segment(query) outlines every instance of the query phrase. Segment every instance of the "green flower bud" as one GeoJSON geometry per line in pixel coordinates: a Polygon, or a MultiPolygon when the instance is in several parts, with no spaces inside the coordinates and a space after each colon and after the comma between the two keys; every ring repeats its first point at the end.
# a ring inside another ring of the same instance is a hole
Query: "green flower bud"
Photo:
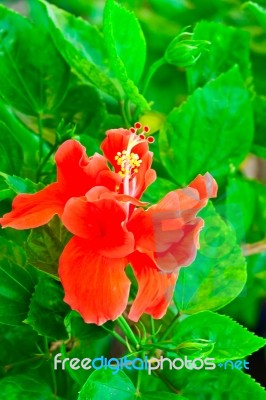
{"type": "Polygon", "coordinates": [[[205,40],[196,40],[192,39],[193,34],[187,32],[183,32],[175,37],[172,41],[167,48],[165,52],[164,58],[167,63],[180,67],[187,67],[193,65],[198,59],[201,56],[202,52],[208,50],[210,42],[205,40]],[[184,36],[189,38],[187,39],[183,39],[184,36]]]}

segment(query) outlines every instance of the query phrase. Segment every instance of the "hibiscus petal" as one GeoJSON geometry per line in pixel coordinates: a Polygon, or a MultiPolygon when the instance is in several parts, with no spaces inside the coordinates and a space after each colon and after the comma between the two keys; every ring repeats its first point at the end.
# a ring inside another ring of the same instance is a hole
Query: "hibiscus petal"
{"type": "MultiPolygon", "coordinates": [[[[57,167],[57,179],[62,189],[68,198],[73,197],[77,197],[85,195],[86,192],[97,183],[99,185],[99,180],[98,175],[104,171],[109,172],[106,160],[104,157],[96,153],[90,158],[86,155],[86,149],[78,142],[74,140],[67,140],[59,147],[55,155],[55,159],[57,167]]],[[[110,186],[110,176],[105,178],[110,186]]],[[[112,185],[113,190],[115,186],[115,181],[112,185]]]]}
{"type": "MultiPolygon", "coordinates": [[[[126,129],[120,128],[118,129],[113,129],[106,132],[107,137],[104,140],[101,145],[101,149],[108,160],[115,168],[115,170],[117,173],[120,169],[115,160],[117,153],[127,149],[129,140],[137,140],[138,136],[126,129]]],[[[148,151],[148,144],[146,141],[142,141],[134,146],[133,152],[138,154],[140,158],[148,151]]]]}
{"type": "Polygon", "coordinates": [[[127,261],[123,258],[112,258],[104,257],[96,253],[90,241],[74,237],[70,241],[65,248],[61,256],[59,264],[59,274],[65,293],[64,301],[73,309],[79,312],[87,323],[93,323],[100,325],[109,320],[114,320],[120,316],[126,308],[130,286],[130,282],[124,271],[127,261]]]}
{"type": "Polygon", "coordinates": [[[217,196],[218,186],[214,178],[207,172],[205,175],[198,175],[188,186],[197,190],[200,196],[200,199],[206,199],[213,198],[217,196]]]}
{"type": "Polygon", "coordinates": [[[195,218],[193,221],[183,226],[183,237],[177,243],[173,243],[167,251],[163,253],[159,253],[155,254],[155,259],[159,269],[166,273],[170,273],[176,270],[182,266],[182,267],[190,265],[195,259],[197,251],[199,247],[199,233],[204,225],[204,221],[200,218],[195,218]]]}
{"type": "MultiPolygon", "coordinates": [[[[84,198],[72,198],[67,203],[62,218],[64,224],[68,230],[77,236],[84,238],[90,239],[93,244],[96,251],[102,255],[114,258],[126,256],[134,251],[134,235],[126,229],[124,222],[126,218],[126,211],[123,206],[113,199],[102,199],[92,202],[88,201],[84,198]]],[[[95,187],[92,191],[95,197],[95,187]]],[[[86,195],[90,198],[89,193],[86,195]]]]}
{"type": "Polygon", "coordinates": [[[65,202],[64,201],[58,187],[58,183],[53,183],[35,194],[19,194],[14,200],[12,206],[12,211],[6,214],[0,219],[0,223],[3,228],[10,227],[17,229],[26,229],[38,227],[47,223],[48,223],[55,214],[61,215],[62,214],[65,202]]]}
{"type": "Polygon", "coordinates": [[[128,317],[133,321],[137,322],[143,313],[146,313],[157,319],[162,318],[166,312],[172,298],[173,293],[176,281],[178,276],[177,272],[170,274],[163,273],[157,269],[153,261],[146,254],[142,254],[136,251],[128,258],[130,263],[131,264],[139,286],[137,295],[133,303],[128,317]]]}

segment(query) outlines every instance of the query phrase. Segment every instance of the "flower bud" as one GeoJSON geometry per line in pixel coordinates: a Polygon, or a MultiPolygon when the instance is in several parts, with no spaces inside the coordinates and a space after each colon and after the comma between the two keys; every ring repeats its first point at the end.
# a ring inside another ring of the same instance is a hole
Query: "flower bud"
{"type": "Polygon", "coordinates": [[[165,52],[164,58],[167,63],[180,67],[187,67],[193,65],[201,55],[203,51],[206,51],[211,43],[205,40],[196,40],[192,39],[193,34],[187,32],[183,32],[176,36],[168,46],[165,52]],[[183,39],[184,35],[188,37],[188,39],[183,39]]]}

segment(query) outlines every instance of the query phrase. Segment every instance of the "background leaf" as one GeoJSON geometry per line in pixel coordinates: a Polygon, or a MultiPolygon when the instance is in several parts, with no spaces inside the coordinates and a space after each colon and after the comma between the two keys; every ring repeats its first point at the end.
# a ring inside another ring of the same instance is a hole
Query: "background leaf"
{"type": "Polygon", "coordinates": [[[89,400],[91,397],[94,400],[101,400],[104,398],[112,400],[118,399],[125,400],[132,400],[136,397],[134,395],[136,389],[131,381],[123,371],[120,371],[114,375],[114,371],[108,370],[102,370],[94,371],[89,378],[83,387],[80,393],[78,400],[89,400]]]}
{"type": "MultiPolygon", "coordinates": [[[[208,311],[204,311],[188,317],[179,324],[173,336],[173,342],[178,345],[185,342],[195,342],[200,339],[208,342],[214,345],[213,350],[206,356],[213,358],[215,363],[219,363],[229,360],[237,360],[246,357],[266,344],[266,340],[255,335],[225,315],[221,315],[208,311]],[[240,342],[242,346],[238,346],[240,342]]],[[[190,359],[197,357],[202,355],[196,351],[190,354],[190,359]]]]}
{"type": "Polygon", "coordinates": [[[50,337],[54,339],[67,339],[67,333],[64,324],[64,318],[69,309],[69,307],[63,301],[64,293],[60,283],[49,277],[39,273],[38,283],[36,284],[34,292],[31,299],[29,310],[26,321],[29,324],[41,335],[50,337]]]}
{"type": "Polygon", "coordinates": [[[12,174],[18,173],[21,169],[23,162],[23,155],[22,150],[20,145],[11,132],[7,125],[0,121],[0,151],[1,155],[0,162],[0,172],[4,172],[12,174]]]}
{"type": "Polygon", "coordinates": [[[188,78],[191,91],[195,90],[198,87],[204,86],[207,82],[218,77],[222,73],[226,72],[236,64],[239,66],[239,70],[244,81],[251,76],[249,53],[249,46],[250,38],[249,34],[241,29],[228,26],[212,21],[201,21],[195,26],[193,38],[195,40],[207,40],[211,42],[210,48],[202,53],[199,59],[188,71],[188,78]]]}
{"type": "Polygon", "coordinates": [[[246,264],[240,248],[237,244],[234,232],[222,219],[210,203],[199,215],[205,220],[205,226],[200,235],[200,247],[195,261],[188,268],[181,268],[175,290],[174,296],[174,300],[177,307],[182,313],[190,314],[205,310],[217,310],[234,299],[241,291],[246,281],[246,264]]]}
{"type": "Polygon", "coordinates": [[[174,109],[168,116],[165,124],[160,132],[159,140],[161,160],[171,176],[177,183],[184,185],[190,182],[199,173],[209,172],[219,180],[227,174],[234,171],[249,151],[253,136],[253,130],[252,113],[248,93],[243,84],[238,68],[233,68],[205,86],[196,90],[181,107],[174,109]]]}
{"type": "Polygon", "coordinates": [[[95,85],[104,92],[114,97],[118,97],[118,93],[116,88],[109,76],[109,69],[106,60],[106,56],[103,39],[97,27],[91,25],[85,20],[76,17],[47,3],[43,2],[45,5],[47,14],[49,18],[51,33],[57,47],[67,62],[80,77],[89,82],[95,85]]]}
{"type": "Polygon", "coordinates": [[[29,20],[1,5],[0,13],[0,92],[6,102],[10,104],[16,109],[26,114],[31,115],[42,114],[56,107],[61,101],[64,96],[67,87],[69,68],[60,55],[53,44],[50,37],[41,29],[31,24],[29,20]]]}
{"type": "Polygon", "coordinates": [[[138,89],[133,82],[137,83],[142,73],[145,62],[146,54],[146,43],[140,26],[134,15],[113,0],[107,0],[105,7],[104,14],[103,26],[105,42],[107,47],[110,60],[117,79],[121,82],[122,87],[129,99],[143,111],[149,109],[149,105],[143,96],[140,94],[138,89]]]}

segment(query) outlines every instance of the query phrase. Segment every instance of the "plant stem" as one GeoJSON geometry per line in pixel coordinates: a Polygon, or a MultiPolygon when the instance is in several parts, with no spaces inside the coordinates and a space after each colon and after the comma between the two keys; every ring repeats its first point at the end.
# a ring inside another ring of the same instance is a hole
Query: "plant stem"
{"type": "Polygon", "coordinates": [[[120,328],[128,339],[129,339],[134,346],[138,349],[139,345],[138,341],[134,334],[129,325],[123,316],[121,316],[116,320],[120,328]]]}
{"type": "Polygon", "coordinates": [[[57,383],[55,373],[55,369],[54,371],[52,360],[50,356],[49,346],[48,342],[48,338],[46,337],[44,337],[44,341],[45,351],[49,361],[51,374],[51,375],[53,386],[55,396],[57,393],[57,383]]]}
{"type": "Polygon", "coordinates": [[[43,131],[42,116],[43,115],[39,114],[37,119],[38,123],[39,137],[39,158],[41,162],[43,155],[43,131]]]}
{"type": "Polygon", "coordinates": [[[155,332],[156,334],[155,330],[155,326],[153,317],[150,317],[151,330],[152,338],[152,342],[156,341],[154,340],[155,338],[155,332]]]}
{"type": "Polygon", "coordinates": [[[117,332],[110,330],[107,328],[103,326],[101,327],[105,330],[110,334],[117,340],[126,347],[128,347],[127,344],[127,343],[117,332]]]}
{"type": "Polygon", "coordinates": [[[121,103],[121,108],[122,114],[126,127],[126,128],[130,128],[130,123],[128,119],[126,110],[125,101],[121,100],[120,105],[121,103]]]}
{"type": "Polygon", "coordinates": [[[151,80],[151,79],[159,67],[165,64],[165,61],[163,57],[152,64],[149,70],[146,78],[144,82],[142,93],[143,95],[145,94],[151,80]]]}
{"type": "Polygon", "coordinates": [[[53,145],[50,150],[43,159],[39,165],[37,169],[36,176],[37,174],[37,181],[39,180],[42,170],[45,165],[53,153],[57,146],[57,143],[53,145]]]}
{"type": "Polygon", "coordinates": [[[160,342],[164,341],[167,337],[172,331],[174,328],[179,322],[180,313],[178,312],[177,314],[172,321],[168,328],[160,338],[159,341],[160,342]]]}

